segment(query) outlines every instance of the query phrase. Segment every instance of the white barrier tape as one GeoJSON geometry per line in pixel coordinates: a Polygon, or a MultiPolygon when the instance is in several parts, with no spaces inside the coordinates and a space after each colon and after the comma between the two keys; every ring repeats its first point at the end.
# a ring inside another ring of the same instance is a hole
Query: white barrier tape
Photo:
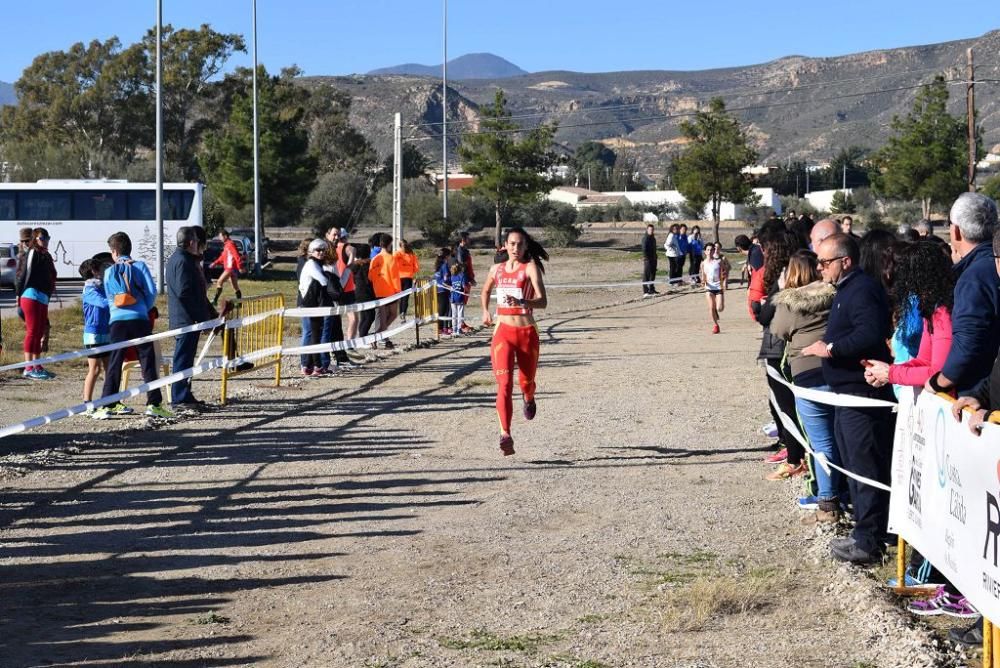
{"type": "Polygon", "coordinates": [[[315,344],[290,348],[283,348],[283,355],[302,355],[351,350],[361,348],[369,348],[373,343],[390,338],[419,324],[429,324],[437,322],[439,318],[437,315],[431,315],[418,320],[411,320],[390,330],[344,341],[315,344]]]}
{"type": "Polygon", "coordinates": [[[280,346],[274,346],[245,354],[245,355],[230,359],[224,357],[223,362],[229,366],[234,367],[242,363],[249,362],[253,362],[259,359],[275,355],[281,355],[284,347],[280,346]]]}
{"type": "Polygon", "coordinates": [[[187,333],[202,331],[215,328],[225,323],[222,317],[212,320],[134,339],[56,355],[27,362],[21,362],[0,367],[0,372],[10,370],[22,368],[27,366],[44,365],[90,356],[118,349],[131,347],[142,344],[176,336],[187,333]]]}
{"type": "Polygon", "coordinates": [[[127,398],[191,377],[222,366],[224,362],[220,359],[216,359],[169,375],[151,382],[143,384],[103,398],[59,410],[52,413],[15,424],[0,429],[0,438],[2,438],[84,412],[89,409],[97,408],[115,403],[127,398]]]}
{"type": "Polygon", "coordinates": [[[889,408],[896,409],[898,405],[894,402],[832,392],[815,390],[815,389],[799,387],[789,382],[771,366],[766,366],[766,372],[773,379],[788,387],[794,395],[810,401],[836,406],[858,408],[889,408]]]}
{"type": "Polygon", "coordinates": [[[769,398],[774,408],[786,431],[800,443],[803,447],[820,465],[829,476],[832,468],[855,480],[864,484],[887,492],[891,491],[889,486],[861,475],[857,474],[832,463],[824,454],[815,452],[805,437],[799,431],[797,423],[782,411],[773,393],[769,391],[769,398]]]}
{"type": "Polygon", "coordinates": [[[283,307],[269,311],[226,321],[225,329],[234,329],[240,327],[257,323],[273,316],[282,314],[284,311],[283,307]]]}
{"type": "Polygon", "coordinates": [[[598,288],[631,287],[639,287],[647,285],[678,285],[683,284],[685,280],[689,280],[697,275],[688,275],[672,279],[664,279],[652,281],[636,282],[611,283],[589,284],[546,284],[546,289],[598,288]]]}
{"type": "MultiPolygon", "coordinates": [[[[298,307],[285,309],[284,316],[289,317],[298,317],[302,318],[313,317],[325,317],[363,311],[390,304],[418,291],[413,288],[409,288],[391,296],[365,302],[333,307],[298,307]]],[[[429,288],[422,287],[420,292],[429,288]]]]}

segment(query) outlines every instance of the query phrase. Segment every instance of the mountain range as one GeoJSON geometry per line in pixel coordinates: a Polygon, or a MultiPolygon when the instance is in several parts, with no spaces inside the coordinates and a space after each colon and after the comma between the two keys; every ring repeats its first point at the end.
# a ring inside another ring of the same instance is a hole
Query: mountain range
{"type": "MultiPolygon", "coordinates": [[[[456,144],[460,131],[477,129],[481,105],[491,103],[498,88],[504,89],[511,113],[526,127],[542,122],[558,122],[557,141],[568,154],[585,141],[594,140],[635,156],[644,170],[653,175],[662,170],[670,155],[682,148],[678,124],[718,95],[743,123],[760,154],[761,161],[772,164],[788,160],[827,161],[842,148],[854,145],[876,150],[886,142],[893,117],[909,113],[919,86],[942,74],[951,84],[950,112],[965,115],[966,49],[974,50],[977,78],[1000,79],[1000,31],[992,31],[977,38],[823,58],[790,56],[762,64],[698,71],[655,70],[600,73],[553,71],[489,78],[462,79],[449,73],[447,104],[449,144],[456,144]]],[[[303,86],[335,86],[352,95],[351,120],[383,154],[391,152],[393,114],[402,113],[405,136],[440,165],[442,100],[439,70],[430,75],[390,74],[303,77],[303,86]]],[[[977,85],[976,106],[986,148],[1000,144],[1000,97],[997,82],[977,85]]]]}
{"type": "MultiPolygon", "coordinates": [[[[529,73],[501,57],[488,53],[476,53],[464,55],[448,61],[448,79],[453,80],[490,79],[500,79],[524,75],[529,73]]],[[[370,71],[367,75],[399,75],[441,77],[442,73],[441,65],[431,66],[416,64],[404,64],[370,71]]]]}

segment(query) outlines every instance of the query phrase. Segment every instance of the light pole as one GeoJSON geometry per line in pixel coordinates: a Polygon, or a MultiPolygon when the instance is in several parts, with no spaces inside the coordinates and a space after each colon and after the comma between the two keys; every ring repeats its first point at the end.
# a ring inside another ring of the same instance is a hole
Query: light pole
{"type": "Polygon", "coordinates": [[[253,181],[254,203],[254,256],[255,262],[254,273],[258,278],[262,273],[262,240],[263,234],[260,216],[259,167],[258,97],[257,76],[258,63],[257,54],[257,19],[256,0],[252,0],[252,49],[253,69],[252,82],[253,148],[253,181]]]}
{"type": "Polygon", "coordinates": [[[442,214],[446,222],[448,217],[448,157],[447,134],[447,64],[448,60],[447,39],[447,0],[443,0],[443,53],[442,76],[442,137],[443,187],[442,214]]]}
{"type": "Polygon", "coordinates": [[[156,106],[155,115],[155,211],[157,235],[157,284],[160,295],[165,293],[164,231],[162,204],[163,197],[162,106],[162,56],[161,52],[162,30],[162,0],[157,0],[156,7],[156,12],[155,89],[156,106]]]}

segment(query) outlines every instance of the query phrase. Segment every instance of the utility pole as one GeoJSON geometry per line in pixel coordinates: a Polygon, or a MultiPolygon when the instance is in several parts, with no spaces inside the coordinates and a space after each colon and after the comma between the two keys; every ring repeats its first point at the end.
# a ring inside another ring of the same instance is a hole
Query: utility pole
{"type": "Polygon", "coordinates": [[[809,167],[807,163],[805,169],[805,175],[806,179],[805,188],[805,194],[808,195],[810,191],[810,178],[809,167]]]}
{"type": "Polygon", "coordinates": [[[159,293],[165,294],[165,267],[164,230],[162,204],[163,197],[162,124],[162,99],[161,95],[162,79],[162,56],[161,52],[162,14],[162,0],[157,0],[156,41],[156,61],[155,84],[156,89],[155,136],[155,211],[157,235],[157,281],[159,293]]]}
{"type": "Polygon", "coordinates": [[[403,196],[402,187],[402,149],[401,126],[401,114],[396,112],[394,122],[394,152],[393,175],[393,198],[392,221],[393,251],[400,249],[400,240],[402,236],[402,200],[403,196]]]}
{"type": "Polygon", "coordinates": [[[447,0],[443,0],[443,53],[442,76],[442,157],[444,177],[443,182],[442,217],[446,222],[448,218],[448,158],[447,135],[447,63],[448,59],[447,40],[447,0]]]}
{"type": "Polygon", "coordinates": [[[843,166],[842,187],[843,192],[844,190],[845,197],[847,188],[846,187],[846,162],[843,166]]]}
{"type": "Polygon", "coordinates": [[[257,73],[258,68],[257,45],[257,21],[256,0],[252,0],[252,55],[253,63],[252,90],[253,98],[252,102],[253,148],[253,165],[254,227],[254,275],[258,277],[262,276],[262,254],[263,232],[260,213],[259,142],[258,113],[258,96],[257,73]]]}
{"type": "Polygon", "coordinates": [[[976,188],[975,184],[976,166],[976,142],[975,119],[974,75],[973,51],[970,47],[967,51],[967,101],[968,145],[968,190],[973,193],[976,188]]]}

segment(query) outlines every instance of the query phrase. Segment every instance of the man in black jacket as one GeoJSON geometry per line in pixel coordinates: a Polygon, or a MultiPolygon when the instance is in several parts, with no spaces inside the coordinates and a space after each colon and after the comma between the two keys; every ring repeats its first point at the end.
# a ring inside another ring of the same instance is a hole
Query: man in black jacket
{"type": "MultiPolygon", "coordinates": [[[[179,328],[213,319],[217,316],[207,297],[207,288],[201,259],[208,239],[200,239],[198,233],[201,228],[184,226],[177,231],[177,249],[170,257],[166,265],[165,280],[168,294],[169,324],[170,329],[179,328]]],[[[193,367],[200,332],[189,332],[176,336],[172,368],[173,373],[193,367]]],[[[204,404],[193,396],[191,389],[191,378],[186,378],[173,383],[171,387],[171,403],[174,408],[196,408],[204,404]]]]}
{"type": "Polygon", "coordinates": [[[657,294],[654,283],[656,275],[657,265],[657,249],[656,240],[654,234],[654,225],[650,224],[646,228],[646,232],[643,242],[643,254],[644,260],[643,279],[643,293],[645,299],[657,294]]]}
{"type": "MultiPolygon", "coordinates": [[[[863,360],[892,361],[886,342],[891,333],[890,310],[884,288],[859,269],[859,246],[851,236],[841,233],[829,237],[821,243],[817,253],[823,279],[837,287],[824,339],[804,348],[801,354],[822,357],[824,379],[834,392],[890,401],[894,398],[889,387],[875,388],[865,382],[863,360]]],[[[847,470],[887,485],[890,481],[891,457],[895,420],[890,408],[836,406],[835,411],[835,436],[839,452],[847,470]]],[[[849,478],[849,485],[856,524],[851,537],[832,541],[832,552],[835,559],[856,563],[871,563],[882,559],[887,538],[889,493],[849,478]]]]}

